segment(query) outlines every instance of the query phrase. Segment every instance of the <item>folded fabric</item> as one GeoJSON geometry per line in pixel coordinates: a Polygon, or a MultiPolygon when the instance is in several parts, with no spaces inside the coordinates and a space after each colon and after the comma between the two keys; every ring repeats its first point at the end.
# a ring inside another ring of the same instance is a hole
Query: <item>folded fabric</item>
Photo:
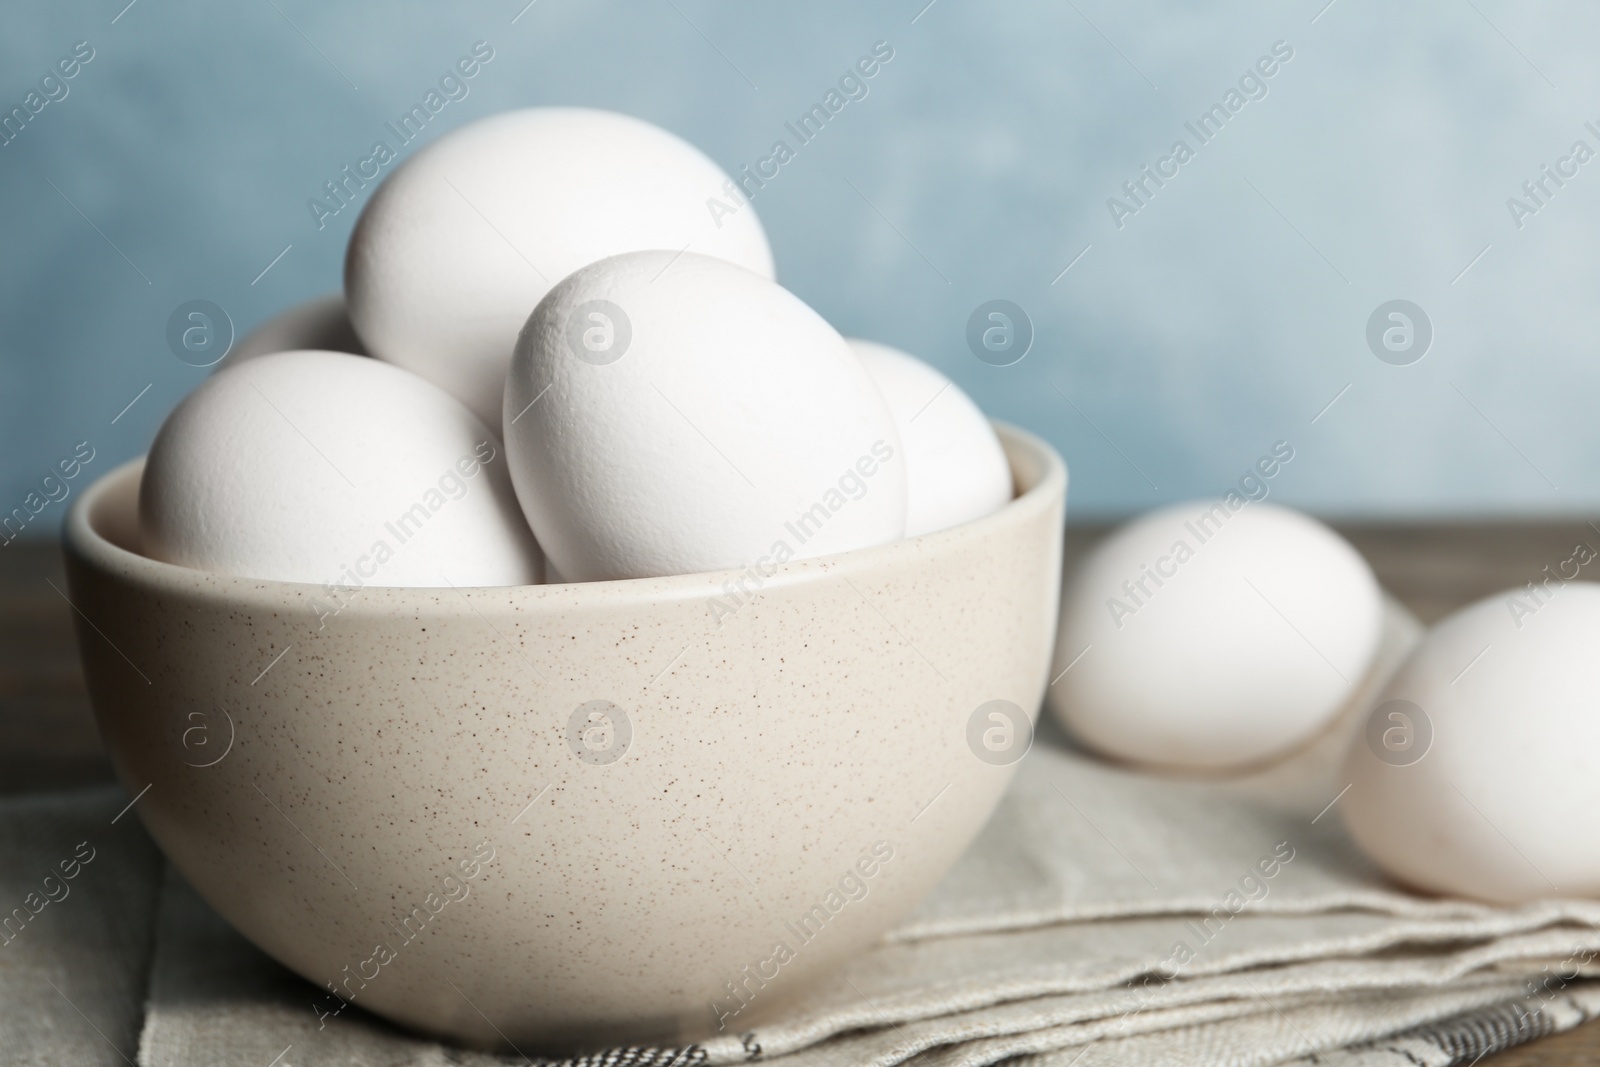
{"type": "MultiPolygon", "coordinates": [[[[1543,962],[1569,958],[1580,943],[1600,955],[1600,934],[1586,927],[1550,923],[1523,935],[1470,939],[1455,922],[1413,927],[1415,946],[1334,959],[1331,946],[1353,945],[1357,952],[1372,949],[1382,916],[1351,913],[1314,917],[1324,938],[1305,963],[1234,968],[1220,957],[1212,973],[1142,984],[1117,980],[1129,968],[1113,956],[1136,957],[1160,950],[1177,919],[1110,920],[886,947],[857,961],[837,981],[852,1003],[826,1004],[816,1016],[763,1031],[772,1048],[744,1039],[739,1055],[810,1067],[855,1067],[906,1062],[964,1062],[979,1049],[1003,1050],[1001,1057],[1097,1041],[1101,1058],[1131,1038],[1176,1027],[1346,1001],[1371,1018],[1349,1040],[1371,1037],[1469,1006],[1497,1004],[1526,991],[1523,973],[1538,973],[1543,962]],[[1402,994],[1427,1010],[1394,1025],[1365,1006],[1371,993],[1402,994]],[[1008,960],[1040,960],[1041,981],[1005,985],[1008,960]],[[944,977],[923,987],[908,976],[944,977]]],[[[322,1026],[312,1009],[317,991],[264,958],[204,905],[179,877],[170,874],[163,900],[140,1063],[152,1066],[259,1064],[281,1054],[298,1067],[370,1061],[392,1064],[495,1063],[503,1061],[422,1041],[364,1013],[350,1012],[322,1026]]],[[[1238,916],[1238,958],[1306,943],[1305,916],[1238,916]]],[[[584,1059],[572,1062],[712,1062],[713,1049],[636,1051],[637,1060],[584,1059]]],[[[1278,1044],[1278,1060],[1303,1051],[1278,1044]]]]}
{"type": "Polygon", "coordinates": [[[1531,1040],[1571,1029],[1600,1015],[1600,983],[1588,983],[1548,996],[1541,993],[1465,1012],[1434,1022],[1428,1022],[1379,1039],[1351,1046],[1337,1052],[1294,1060],[1294,1067],[1464,1067],[1470,1067],[1486,1057],[1531,1040]]]}
{"type": "Polygon", "coordinates": [[[119,1067],[131,1061],[139,1045],[161,859],[119,789],[105,788],[84,792],[6,800],[0,810],[0,1063],[119,1067]]]}
{"type": "MultiPolygon", "coordinates": [[[[1364,1044],[1383,1035],[1409,1031],[1426,1032],[1430,1021],[1460,1016],[1502,1019],[1515,1014],[1505,997],[1515,997],[1514,982],[1456,989],[1420,991],[1395,990],[1324,998],[1278,1005],[1229,1019],[1177,1026],[1126,1039],[1085,1044],[1078,1034],[1043,1031],[1030,1036],[1030,1044],[1044,1047],[1044,1053],[1016,1062],[1036,1067],[1185,1067],[1199,1063],[1212,1067],[1266,1067],[1293,1059],[1322,1065],[1330,1062],[1313,1051],[1364,1044]]],[[[1021,1042],[969,1046],[930,1063],[928,1067],[977,1067],[1012,1055],[1021,1042]]],[[[1407,1067],[1465,1067],[1474,1060],[1436,1057],[1431,1061],[1404,1061],[1407,1067]]],[[[1562,1016],[1568,1027],[1582,1020],[1576,1011],[1562,1016]]],[[[1373,1061],[1386,1067],[1398,1067],[1401,1061],[1390,1059],[1373,1061]]],[[[1600,1004],[1600,997],[1591,989],[1587,995],[1590,1004],[1600,1004]]],[[[1511,1043],[1484,1045],[1484,1050],[1508,1048],[1511,1043]]],[[[1436,1052],[1448,1046],[1432,1045],[1436,1052]]],[[[1359,1058],[1353,1064],[1367,1067],[1359,1058]]]]}

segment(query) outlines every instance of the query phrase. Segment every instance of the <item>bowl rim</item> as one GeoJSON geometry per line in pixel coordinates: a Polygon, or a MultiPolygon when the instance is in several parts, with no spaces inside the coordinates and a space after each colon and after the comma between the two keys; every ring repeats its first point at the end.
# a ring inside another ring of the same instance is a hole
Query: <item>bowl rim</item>
{"type": "MultiPolygon", "coordinates": [[[[295,601],[329,596],[325,585],[214,573],[157,560],[117,544],[96,527],[96,516],[106,505],[106,498],[141,473],[146,457],[136,457],[106,472],[81,492],[63,520],[62,544],[69,561],[153,592],[188,595],[241,607],[253,604],[275,610],[295,601]]],[[[1028,521],[1044,509],[1064,508],[1068,473],[1065,461],[1047,441],[1019,427],[993,420],[1019,493],[996,512],[941,531],[830,555],[789,560],[760,582],[762,591],[875,570],[908,553],[940,553],[1028,521]]],[[[722,592],[726,584],[752,570],[746,567],[677,575],[591,582],[506,586],[360,586],[360,596],[339,613],[388,615],[397,610],[426,608],[432,615],[449,602],[441,593],[462,604],[470,593],[475,600],[500,598],[514,607],[553,598],[569,604],[619,601],[697,599],[722,592]]]]}

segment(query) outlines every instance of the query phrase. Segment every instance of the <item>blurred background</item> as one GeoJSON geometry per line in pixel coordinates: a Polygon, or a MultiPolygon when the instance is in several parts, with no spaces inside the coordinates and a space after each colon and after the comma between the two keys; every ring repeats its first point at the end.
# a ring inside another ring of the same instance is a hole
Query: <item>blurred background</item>
{"type": "MultiPolygon", "coordinates": [[[[1577,516],[1600,508],[1597,329],[1600,114],[1600,11],[1574,3],[1531,6],[1496,0],[1396,6],[1361,0],[1191,4],[1168,0],[977,3],[965,0],[784,4],[698,0],[313,3],[308,0],[56,0],[0,8],[0,512],[21,504],[60,459],[91,450],[90,478],[145,450],[166,412],[210,371],[178,360],[166,340],[169,316],[193,299],[219,304],[239,335],[288,304],[339,288],[344,243],[371,185],[341,206],[324,188],[371,149],[473,47],[493,50],[463,97],[445,101],[401,158],[448,130],[505,108],[559,104],[616,108],[675,130],[735,174],[785,141],[796,153],[754,199],[776,253],[780,280],[846,333],[899,345],[938,365],[993,415],[1047,435],[1070,461],[1070,516],[1098,520],[1229,487],[1260,456],[1286,441],[1295,455],[1272,484],[1274,498],[1338,518],[1577,516]],[[968,320],[993,299],[1016,305],[1026,355],[1001,367],[968,345],[968,320]],[[893,56],[808,144],[787,129],[875,47],[893,56]]],[[[53,537],[66,508],[52,504],[24,535],[53,537]]]]}

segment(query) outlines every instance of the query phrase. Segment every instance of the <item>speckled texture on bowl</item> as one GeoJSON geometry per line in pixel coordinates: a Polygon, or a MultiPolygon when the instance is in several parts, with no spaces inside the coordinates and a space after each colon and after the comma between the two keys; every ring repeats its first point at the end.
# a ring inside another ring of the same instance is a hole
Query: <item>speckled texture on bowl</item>
{"type": "Polygon", "coordinates": [[[1066,473],[1060,458],[1037,438],[1000,427],[1020,495],[1000,513],[932,536],[783,566],[760,586],[734,572],[539,588],[362,589],[338,613],[321,587],[210,575],[135,555],[138,462],[114,470],[79,497],[64,533],[82,656],[101,731],[144,824],[199,893],[254,943],[314,983],[395,1021],[476,1044],[551,1049],[694,1040],[780,1010],[786,995],[872,942],[934,886],[986,820],[1014,770],[974,755],[967,725],[981,703],[1006,699],[1035,716],[1045,686],[1057,609],[1066,473]]]}

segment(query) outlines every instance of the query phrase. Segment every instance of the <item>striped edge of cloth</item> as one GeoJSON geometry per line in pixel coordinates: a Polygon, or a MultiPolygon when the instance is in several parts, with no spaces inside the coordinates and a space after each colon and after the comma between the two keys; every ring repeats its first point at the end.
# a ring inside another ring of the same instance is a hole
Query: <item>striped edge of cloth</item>
{"type": "Polygon", "coordinates": [[[1600,981],[1574,982],[1545,996],[1537,993],[1406,1030],[1391,1037],[1365,1043],[1339,1051],[1292,1061],[1296,1065],[1317,1065],[1321,1067],[1468,1067],[1492,1055],[1540,1038],[1567,1031],[1600,1016],[1600,981]]]}
{"type": "Polygon", "coordinates": [[[707,1062],[706,1052],[698,1046],[688,1046],[680,1049],[640,1048],[617,1048],[561,1060],[536,1059],[530,1062],[537,1067],[697,1067],[707,1062]]]}
{"type": "MultiPolygon", "coordinates": [[[[1389,1037],[1292,1061],[1287,1067],[1469,1067],[1487,1057],[1539,1038],[1564,1032],[1600,1016],[1600,980],[1575,982],[1545,996],[1536,993],[1405,1030],[1389,1037]]],[[[697,1067],[707,1061],[706,1053],[696,1045],[680,1049],[620,1048],[569,1059],[537,1061],[538,1067],[697,1067]]]]}

